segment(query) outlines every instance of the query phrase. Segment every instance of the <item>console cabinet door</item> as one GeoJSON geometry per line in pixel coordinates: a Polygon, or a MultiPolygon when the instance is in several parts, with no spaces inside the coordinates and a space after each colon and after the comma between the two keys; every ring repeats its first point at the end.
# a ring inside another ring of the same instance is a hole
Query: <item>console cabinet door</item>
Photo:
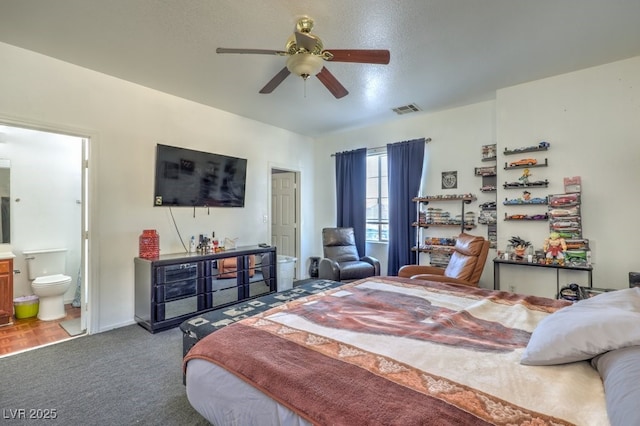
{"type": "Polygon", "coordinates": [[[269,252],[259,255],[255,255],[256,268],[249,268],[249,274],[247,296],[251,298],[270,293],[276,290],[275,270],[276,266],[275,256],[273,252],[269,252]]]}

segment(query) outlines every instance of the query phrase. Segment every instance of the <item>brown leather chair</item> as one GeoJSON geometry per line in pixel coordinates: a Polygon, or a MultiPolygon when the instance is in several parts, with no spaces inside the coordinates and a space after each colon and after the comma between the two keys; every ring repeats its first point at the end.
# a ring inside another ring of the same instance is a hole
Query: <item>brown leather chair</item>
{"type": "Polygon", "coordinates": [[[489,248],[489,241],[480,236],[475,236],[465,233],[461,233],[457,238],[453,253],[447,267],[443,268],[425,265],[406,265],[400,268],[397,276],[409,278],[460,284],[477,287],[485,265],[489,248]]]}
{"type": "Polygon", "coordinates": [[[319,265],[319,278],[337,281],[349,281],[374,276],[380,276],[380,262],[376,259],[370,256],[360,256],[357,250],[355,242],[354,229],[351,227],[344,227],[340,228],[323,228],[322,235],[324,258],[321,259],[319,265]]]}

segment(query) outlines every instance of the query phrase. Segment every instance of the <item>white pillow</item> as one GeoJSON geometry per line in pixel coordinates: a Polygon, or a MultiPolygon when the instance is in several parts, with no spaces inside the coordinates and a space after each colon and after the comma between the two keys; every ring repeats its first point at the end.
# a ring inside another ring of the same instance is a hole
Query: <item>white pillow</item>
{"type": "Polygon", "coordinates": [[[575,303],[559,310],[543,319],[536,327],[521,359],[521,364],[532,365],[555,365],[590,359],[604,352],[628,346],[640,345],[640,287],[608,292],[575,303]]]}

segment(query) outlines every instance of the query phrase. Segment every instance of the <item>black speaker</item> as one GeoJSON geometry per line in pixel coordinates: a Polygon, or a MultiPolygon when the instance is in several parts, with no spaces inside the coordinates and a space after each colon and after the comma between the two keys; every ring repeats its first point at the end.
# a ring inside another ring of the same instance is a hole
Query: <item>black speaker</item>
{"type": "Polygon", "coordinates": [[[629,287],[640,287],[640,272],[629,272],[629,287]]]}

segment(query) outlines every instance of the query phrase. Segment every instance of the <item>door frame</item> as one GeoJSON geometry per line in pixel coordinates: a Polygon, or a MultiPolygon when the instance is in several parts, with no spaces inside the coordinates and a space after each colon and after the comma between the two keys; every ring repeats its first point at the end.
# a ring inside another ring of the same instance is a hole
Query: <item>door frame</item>
{"type": "Polygon", "coordinates": [[[78,166],[82,168],[82,194],[81,199],[82,217],[78,236],[81,238],[81,267],[83,272],[81,286],[81,325],[85,327],[86,334],[93,334],[96,330],[99,301],[99,293],[94,284],[98,282],[97,270],[98,260],[98,249],[97,238],[91,238],[97,222],[98,209],[97,204],[97,195],[98,134],[94,131],[32,120],[21,119],[0,115],[0,124],[10,126],[50,133],[60,134],[84,139],[82,143],[82,163],[78,166]],[[89,160],[85,162],[85,153],[89,160]]]}
{"type": "Polygon", "coordinates": [[[268,170],[269,172],[267,202],[269,219],[267,232],[270,240],[272,233],[271,221],[272,209],[272,194],[273,190],[271,180],[272,175],[277,171],[294,173],[296,182],[296,193],[294,209],[295,210],[296,224],[297,229],[295,241],[295,256],[297,260],[295,266],[295,274],[294,279],[301,279],[301,219],[302,221],[301,212],[301,171],[287,167],[274,164],[269,164],[268,170]]]}

